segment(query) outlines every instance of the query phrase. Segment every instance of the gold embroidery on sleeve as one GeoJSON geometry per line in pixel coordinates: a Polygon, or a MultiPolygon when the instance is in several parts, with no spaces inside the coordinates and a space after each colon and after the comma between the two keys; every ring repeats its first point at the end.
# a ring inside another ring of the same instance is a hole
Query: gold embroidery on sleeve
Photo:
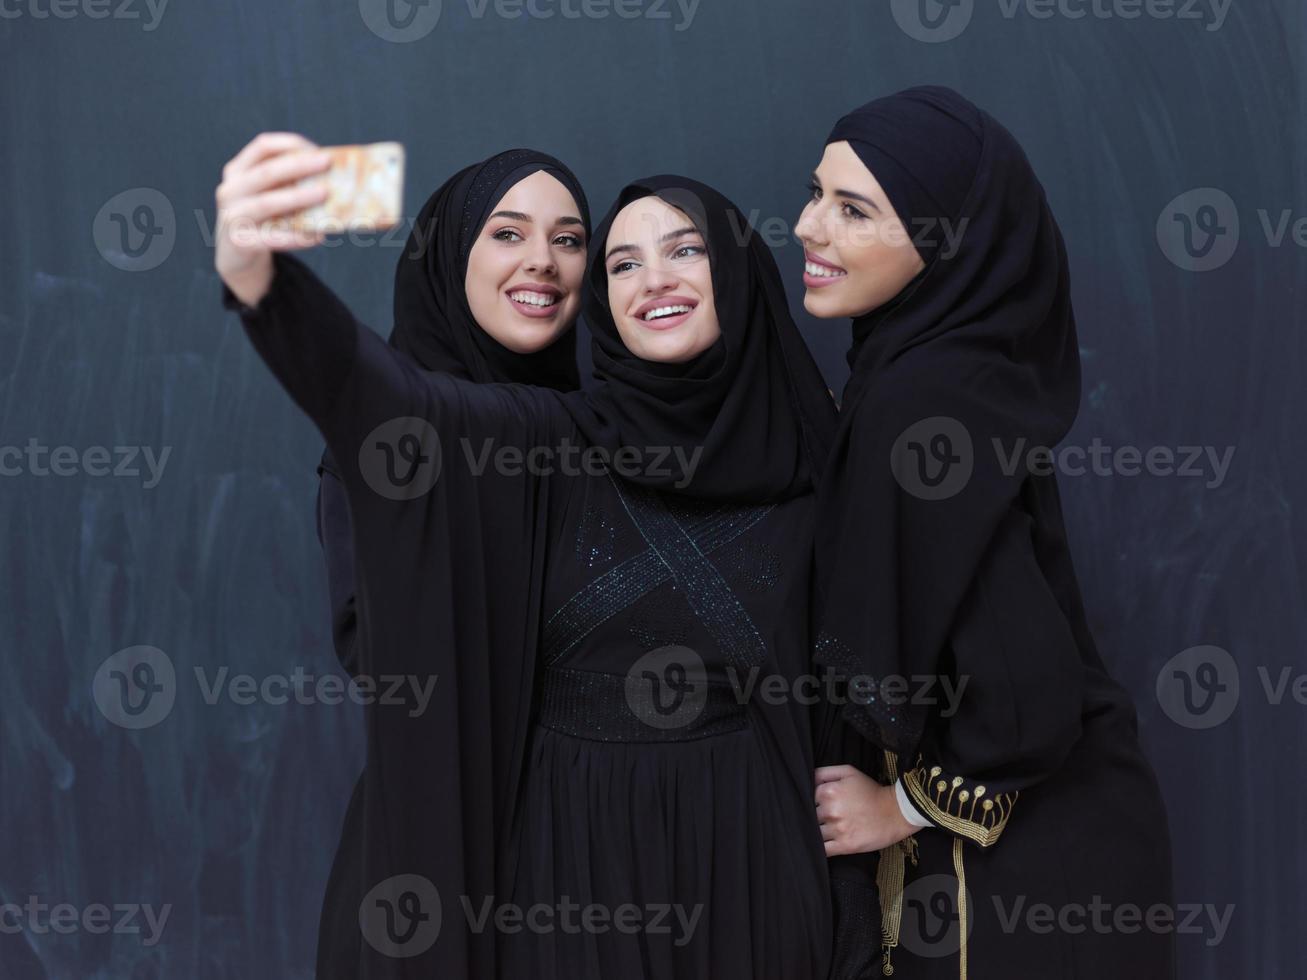
{"type": "Polygon", "coordinates": [[[903,775],[903,783],[913,803],[938,826],[954,834],[987,848],[997,841],[1007,823],[1018,796],[1018,792],[991,794],[984,784],[967,785],[968,781],[960,776],[948,777],[939,766],[926,767],[920,758],[917,767],[903,775]]]}

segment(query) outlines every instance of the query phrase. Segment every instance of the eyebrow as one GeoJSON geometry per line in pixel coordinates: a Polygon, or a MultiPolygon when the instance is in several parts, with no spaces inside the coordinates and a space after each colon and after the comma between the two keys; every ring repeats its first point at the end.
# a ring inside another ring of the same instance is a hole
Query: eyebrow
{"type": "MultiPolygon", "coordinates": [[[[842,189],[837,189],[832,192],[837,196],[848,198],[862,202],[879,212],[882,210],[878,204],[870,198],[858,193],[842,189]]],[[[813,182],[819,186],[822,184],[814,171],[812,177],[813,182]]]]}
{"type": "MultiPolygon", "coordinates": [[[[489,220],[496,218],[503,218],[522,222],[533,223],[533,218],[526,213],[514,211],[497,211],[491,215],[489,220]]],[[[583,223],[579,217],[571,216],[565,216],[559,218],[556,223],[562,225],[582,225],[583,223]]]]}
{"type": "MultiPolygon", "coordinates": [[[[667,233],[660,237],[659,243],[665,243],[689,235],[696,235],[700,234],[699,230],[692,226],[687,226],[667,233]]],[[[609,249],[605,256],[605,262],[618,253],[635,253],[640,251],[639,246],[631,244],[620,244],[609,249]]]]}

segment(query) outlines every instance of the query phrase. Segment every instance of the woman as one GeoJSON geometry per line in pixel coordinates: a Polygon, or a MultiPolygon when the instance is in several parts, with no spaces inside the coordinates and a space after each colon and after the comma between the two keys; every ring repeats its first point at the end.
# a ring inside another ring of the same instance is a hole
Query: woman
{"type": "MultiPolygon", "coordinates": [[[[430,706],[422,714],[376,706],[368,710],[369,761],[364,793],[369,829],[364,882],[389,928],[382,943],[368,934],[358,973],[363,976],[799,978],[825,976],[831,935],[825,867],[807,789],[813,760],[804,709],[792,699],[768,702],[735,694],[758,675],[796,676],[805,669],[812,488],[833,420],[824,386],[787,312],[775,265],[755,234],[739,242],[740,213],[713,191],[681,178],[656,178],[627,187],[595,242],[592,271],[597,391],[585,397],[514,385],[478,385],[422,372],[363,328],[305,266],[281,250],[313,244],[313,236],[272,238],[266,266],[221,253],[217,264],[253,344],[340,459],[355,526],[363,668],[441,675],[430,706]],[[440,460],[440,475],[406,497],[379,477],[374,447],[392,451],[406,437],[411,460],[440,460]]],[[[273,216],[311,203],[275,190],[275,179],[241,179],[248,161],[237,158],[237,212],[273,216]]]]}
{"type": "Polygon", "coordinates": [[[823,483],[818,540],[820,659],[850,683],[846,721],[883,753],[885,786],[849,765],[818,770],[817,803],[828,854],[879,853],[885,971],[911,977],[1165,977],[1173,974],[1171,934],[1163,923],[1172,898],[1166,815],[1155,778],[1138,744],[1134,709],[1095,651],[1071,562],[1055,479],[1003,465],[1016,446],[1055,446],[1071,427],[1079,402],[1079,363],[1065,247],[1042,189],[1015,139],[990,116],[948,89],[926,86],[872,102],[839,120],[829,138],[797,231],[806,249],[805,307],[817,317],[853,317],[852,376],[844,393],[839,433],[823,483]]]}
{"type": "MultiPolygon", "coordinates": [[[[530,149],[513,149],[460,170],[433,193],[419,213],[395,273],[394,326],[388,342],[428,371],[439,371],[479,383],[520,381],[571,392],[578,387],[574,326],[579,306],[590,223],[586,197],[574,173],[553,157],[530,149]],[[533,218],[547,208],[536,174],[551,175],[569,191],[581,224],[539,225],[533,218]],[[506,296],[492,289],[507,277],[512,280],[506,296]]],[[[363,780],[360,776],[346,814],[320,921],[317,972],[318,978],[350,977],[362,940],[356,921],[362,897],[363,780]]],[[[335,648],[342,666],[353,675],[358,673],[354,556],[347,497],[335,462],[327,449],[318,468],[321,479],[317,501],[318,532],[326,564],[335,648]]]]}

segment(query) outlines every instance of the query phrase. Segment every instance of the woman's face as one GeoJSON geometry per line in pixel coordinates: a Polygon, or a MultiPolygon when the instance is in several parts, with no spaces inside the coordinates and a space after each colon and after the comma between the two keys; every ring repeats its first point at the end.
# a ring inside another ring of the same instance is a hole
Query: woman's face
{"type": "Polygon", "coordinates": [[[622,342],[634,356],[651,362],[685,363],[710,348],[721,334],[715,307],[710,262],[704,238],[687,215],[653,195],[635,200],[620,211],[612,223],[605,248],[609,306],[622,342]]]}
{"type": "Polygon", "coordinates": [[[581,288],[586,266],[586,240],[580,210],[568,189],[555,177],[541,170],[516,183],[500,200],[470,249],[464,286],[471,314],[483,330],[506,348],[517,353],[532,353],[547,347],[574,324],[580,309],[581,288]]]}
{"type": "Polygon", "coordinates": [[[813,176],[812,197],[804,209],[794,231],[805,246],[804,305],[808,312],[819,318],[855,318],[880,307],[899,293],[925,265],[905,228],[878,182],[846,141],[829,143],[813,176]]]}

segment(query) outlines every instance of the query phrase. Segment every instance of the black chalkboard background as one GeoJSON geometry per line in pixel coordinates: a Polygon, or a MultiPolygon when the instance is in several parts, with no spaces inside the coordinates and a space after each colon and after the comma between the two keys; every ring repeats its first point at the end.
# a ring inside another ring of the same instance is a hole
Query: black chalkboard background
{"type": "MultiPolygon", "coordinates": [[[[65,0],[3,0],[0,4],[0,533],[0,901],[25,907],[0,918],[0,978],[294,980],[311,976],[320,897],[361,752],[357,705],[207,702],[205,686],[239,674],[335,673],[312,509],[319,441],[220,308],[210,237],[220,166],[261,129],[296,130],[323,144],[398,139],[408,147],[407,215],[456,167],[515,144],[561,155],[584,179],[597,213],[627,178],[671,169],[714,183],[776,230],[795,311],[835,390],[844,382],[845,327],[808,318],[799,303],[801,251],[787,236],[830,123],[852,105],[913,83],[950,84],[1004,120],[1023,142],[1046,186],[1070,247],[1085,379],[1081,416],[1068,445],[1230,451],[1228,470],[1202,457],[1198,475],[1062,475],[1078,568],[1104,656],[1137,698],[1144,741],[1164,785],[1175,843],[1177,902],[1232,912],[1223,932],[1202,915],[1179,940],[1182,978],[1301,976],[1307,709],[1293,694],[1305,665],[1304,352],[1304,175],[1307,26],[1299,0],[1033,0],[826,2],[703,0],[607,0],[453,0],[391,10],[391,25],[413,16],[406,40],[388,30],[384,2],[65,0]],[[156,647],[176,671],[170,711],[137,730],[113,723],[98,705],[107,658],[133,646],[156,647]],[[56,928],[32,903],[54,906],[140,906],[123,929],[56,928]]],[[[307,259],[374,329],[387,330],[398,237],[320,248],[307,259]]]]}

